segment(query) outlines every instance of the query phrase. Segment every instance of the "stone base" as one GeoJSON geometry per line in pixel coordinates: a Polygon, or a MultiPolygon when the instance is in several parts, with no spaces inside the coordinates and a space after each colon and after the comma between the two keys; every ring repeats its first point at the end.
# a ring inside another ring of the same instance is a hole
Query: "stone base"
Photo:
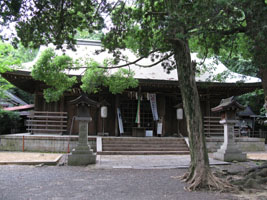
{"type": "Polygon", "coordinates": [[[84,165],[95,164],[96,162],[96,153],[92,153],[94,152],[88,147],[89,148],[79,148],[79,146],[76,150],[74,149],[68,156],[68,165],[73,166],[80,166],[84,165]]]}
{"type": "Polygon", "coordinates": [[[242,162],[247,160],[247,158],[246,154],[241,152],[241,151],[238,150],[229,152],[230,151],[219,149],[218,151],[213,154],[213,158],[219,160],[220,160],[228,162],[237,161],[242,162]]]}

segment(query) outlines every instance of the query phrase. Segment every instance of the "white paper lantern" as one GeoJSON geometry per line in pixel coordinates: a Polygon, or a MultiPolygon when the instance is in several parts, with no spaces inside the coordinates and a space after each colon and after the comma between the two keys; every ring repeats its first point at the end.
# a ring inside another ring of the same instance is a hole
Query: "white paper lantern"
{"type": "Polygon", "coordinates": [[[101,109],[101,118],[107,118],[108,110],[107,106],[102,106],[101,109]]]}
{"type": "Polygon", "coordinates": [[[182,120],[183,118],[183,109],[182,108],[178,108],[176,111],[177,116],[177,120],[182,120]]]}

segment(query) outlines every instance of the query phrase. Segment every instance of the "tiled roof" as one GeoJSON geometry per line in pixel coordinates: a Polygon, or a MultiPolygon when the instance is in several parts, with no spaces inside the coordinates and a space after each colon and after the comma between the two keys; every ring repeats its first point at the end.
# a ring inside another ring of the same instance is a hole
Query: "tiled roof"
{"type": "MultiPolygon", "coordinates": [[[[214,82],[213,77],[218,74],[226,71],[230,75],[223,81],[228,83],[243,82],[260,82],[260,79],[252,77],[246,76],[229,71],[223,64],[219,62],[216,65],[212,59],[206,59],[205,64],[207,68],[206,72],[201,73],[196,76],[196,82],[214,82]]],[[[166,70],[164,70],[160,63],[155,66],[149,68],[145,68],[138,66],[139,65],[150,65],[153,63],[150,58],[145,58],[140,60],[137,65],[130,65],[127,69],[132,69],[135,73],[135,78],[140,79],[166,80],[171,80],[178,81],[177,70],[173,70],[168,74],[166,70]]],[[[65,50],[65,54],[68,55],[74,59],[85,58],[90,58],[100,63],[102,63],[105,59],[112,58],[112,54],[105,51],[97,55],[94,51],[102,49],[100,41],[78,40],[76,47],[76,51],[69,50],[65,50]]],[[[41,47],[37,57],[33,62],[28,63],[24,63],[25,70],[30,70],[40,55],[46,48],[50,47],[55,49],[55,47],[51,45],[41,47]]],[[[123,50],[121,53],[127,57],[128,62],[131,62],[137,59],[137,57],[134,53],[129,50],[123,50]]],[[[81,75],[84,73],[84,69],[79,70],[73,70],[65,72],[71,75],[81,75]]],[[[196,53],[191,54],[192,60],[196,60],[198,63],[202,61],[198,58],[196,53]]],[[[62,50],[56,50],[57,54],[62,54],[62,50]]],[[[116,69],[112,69],[108,72],[112,73],[118,70],[116,69]]],[[[121,61],[119,64],[125,64],[126,62],[121,61]]]]}

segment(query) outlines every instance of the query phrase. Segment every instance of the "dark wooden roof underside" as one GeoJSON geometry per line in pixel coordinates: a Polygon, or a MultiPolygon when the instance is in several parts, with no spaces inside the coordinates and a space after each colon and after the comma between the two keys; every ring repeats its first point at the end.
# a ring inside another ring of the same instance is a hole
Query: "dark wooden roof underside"
{"type": "MultiPolygon", "coordinates": [[[[209,97],[216,96],[214,97],[223,98],[231,96],[237,96],[246,93],[251,92],[262,87],[260,83],[230,83],[208,82],[197,82],[197,85],[200,97],[210,96],[209,97]]],[[[45,83],[41,81],[34,80],[29,72],[21,71],[10,71],[2,74],[2,76],[11,83],[23,90],[30,93],[39,92],[43,89],[47,87],[45,83]]],[[[141,79],[140,79],[139,80],[139,86],[142,92],[152,92],[169,94],[178,95],[180,94],[179,83],[178,81],[168,80],[141,79]]],[[[79,91],[80,84],[76,84],[73,90],[79,91]]],[[[138,91],[138,88],[131,90],[138,91]]],[[[80,77],[77,78],[80,80],[80,77]]]]}

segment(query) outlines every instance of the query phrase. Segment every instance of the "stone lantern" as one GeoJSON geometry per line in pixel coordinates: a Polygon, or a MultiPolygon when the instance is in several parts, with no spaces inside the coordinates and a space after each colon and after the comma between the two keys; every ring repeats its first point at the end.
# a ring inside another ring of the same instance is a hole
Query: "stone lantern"
{"type": "Polygon", "coordinates": [[[93,120],[92,119],[90,115],[89,108],[93,106],[96,107],[98,106],[98,103],[90,99],[84,93],[77,98],[69,102],[69,104],[78,106],[77,107],[77,115],[75,119],[79,124],[79,135],[78,144],[76,148],[72,150],[68,157],[68,164],[71,165],[82,165],[95,164],[96,162],[96,153],[93,153],[93,151],[88,143],[88,123],[93,120]]]}
{"type": "Polygon", "coordinates": [[[244,110],[246,108],[245,107],[241,105],[236,101],[234,97],[231,97],[226,99],[222,99],[219,105],[211,109],[214,112],[220,112],[221,116],[221,118],[220,123],[224,125],[224,142],[218,151],[214,153],[214,158],[219,160],[228,161],[246,161],[246,154],[242,153],[238,148],[238,147],[235,142],[234,127],[237,121],[236,118],[236,112],[240,110],[244,110]]]}

